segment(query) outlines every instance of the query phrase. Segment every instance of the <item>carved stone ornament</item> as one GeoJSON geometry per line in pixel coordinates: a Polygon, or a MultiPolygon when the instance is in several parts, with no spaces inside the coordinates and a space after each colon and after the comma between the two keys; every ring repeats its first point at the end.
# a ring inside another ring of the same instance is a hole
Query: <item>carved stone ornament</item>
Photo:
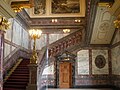
{"type": "Polygon", "coordinates": [[[106,65],[106,61],[104,56],[102,55],[98,55],[95,59],[95,63],[96,67],[100,69],[104,67],[106,65]]]}

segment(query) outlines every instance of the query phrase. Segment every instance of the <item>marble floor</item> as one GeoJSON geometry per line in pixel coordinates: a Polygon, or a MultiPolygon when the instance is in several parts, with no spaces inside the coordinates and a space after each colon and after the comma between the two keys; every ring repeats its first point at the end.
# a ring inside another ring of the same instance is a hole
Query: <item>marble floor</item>
{"type": "Polygon", "coordinates": [[[85,88],[87,89],[83,88],[85,89],[54,89],[52,88],[50,89],[50,88],[46,90],[114,90],[112,89],[104,88],[100,89],[96,89],[92,88],[91,89],[85,88]]]}

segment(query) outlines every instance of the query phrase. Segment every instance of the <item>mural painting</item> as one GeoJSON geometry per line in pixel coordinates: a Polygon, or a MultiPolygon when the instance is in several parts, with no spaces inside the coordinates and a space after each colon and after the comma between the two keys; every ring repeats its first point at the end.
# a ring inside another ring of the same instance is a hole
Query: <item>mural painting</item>
{"type": "Polygon", "coordinates": [[[41,15],[46,13],[46,6],[45,8],[46,4],[46,0],[36,0],[35,4],[34,13],[35,14],[36,14],[39,15],[37,14],[41,15]]]}
{"type": "Polygon", "coordinates": [[[52,8],[51,6],[52,10],[52,13],[55,14],[60,14],[63,13],[61,14],[66,13],[79,13],[80,11],[80,5],[79,0],[52,0],[52,8]]]}

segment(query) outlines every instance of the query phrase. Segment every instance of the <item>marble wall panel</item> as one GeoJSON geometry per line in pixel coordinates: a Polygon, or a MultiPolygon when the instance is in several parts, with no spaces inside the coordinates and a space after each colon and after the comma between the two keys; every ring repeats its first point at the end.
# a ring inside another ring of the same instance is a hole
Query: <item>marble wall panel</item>
{"type": "Polygon", "coordinates": [[[92,74],[109,74],[108,63],[108,50],[92,50],[92,74]],[[95,63],[95,60],[98,55],[100,55],[104,56],[104,57],[106,61],[106,63],[104,67],[102,68],[98,68],[95,63]]]}
{"type": "Polygon", "coordinates": [[[78,52],[77,53],[77,61],[78,69],[77,67],[78,71],[78,75],[81,74],[89,74],[89,50],[82,50],[78,52]]]}
{"type": "Polygon", "coordinates": [[[13,19],[9,19],[8,21],[10,22],[10,29],[8,29],[5,33],[5,39],[9,40],[10,42],[12,38],[12,29],[13,19]]]}
{"type": "Polygon", "coordinates": [[[52,43],[68,35],[69,34],[50,34],[49,37],[49,43],[52,43]]]}
{"type": "Polygon", "coordinates": [[[22,33],[22,45],[23,47],[28,49],[29,40],[29,36],[28,32],[24,29],[21,29],[23,30],[22,33]]]}
{"type": "Polygon", "coordinates": [[[4,45],[4,57],[5,57],[10,54],[10,45],[6,43],[4,45]]]}
{"type": "Polygon", "coordinates": [[[120,75],[120,45],[116,47],[111,50],[112,60],[112,74],[119,75],[120,75]]]}
{"type": "Polygon", "coordinates": [[[54,65],[47,66],[47,64],[43,71],[42,75],[54,75],[54,65]]]}
{"type": "MultiPolygon", "coordinates": [[[[46,46],[47,38],[47,34],[42,34],[39,40],[38,38],[36,41],[36,49],[39,50],[43,47],[46,46]]],[[[66,36],[67,35],[69,34],[49,34],[49,44],[50,44],[66,36]]],[[[33,41],[32,39],[31,48],[33,47],[33,41]]]]}
{"type": "Polygon", "coordinates": [[[13,29],[13,43],[20,45],[21,45],[21,40],[22,28],[16,20],[14,20],[13,29]]]}
{"type": "MultiPolygon", "coordinates": [[[[47,40],[46,39],[47,35],[46,34],[42,34],[39,40],[38,38],[36,41],[36,49],[39,50],[43,47],[46,46],[46,42],[47,40]]],[[[33,48],[33,43],[32,46],[33,48]]]]}

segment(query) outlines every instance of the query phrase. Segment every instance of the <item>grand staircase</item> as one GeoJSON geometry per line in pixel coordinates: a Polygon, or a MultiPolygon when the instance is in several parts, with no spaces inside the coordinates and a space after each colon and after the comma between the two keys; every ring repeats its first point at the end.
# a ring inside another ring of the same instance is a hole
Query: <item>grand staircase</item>
{"type": "Polygon", "coordinates": [[[26,90],[26,87],[29,81],[29,69],[27,65],[28,65],[30,61],[25,59],[26,60],[22,60],[21,62],[10,76],[5,82],[3,86],[3,90],[26,90]]]}

